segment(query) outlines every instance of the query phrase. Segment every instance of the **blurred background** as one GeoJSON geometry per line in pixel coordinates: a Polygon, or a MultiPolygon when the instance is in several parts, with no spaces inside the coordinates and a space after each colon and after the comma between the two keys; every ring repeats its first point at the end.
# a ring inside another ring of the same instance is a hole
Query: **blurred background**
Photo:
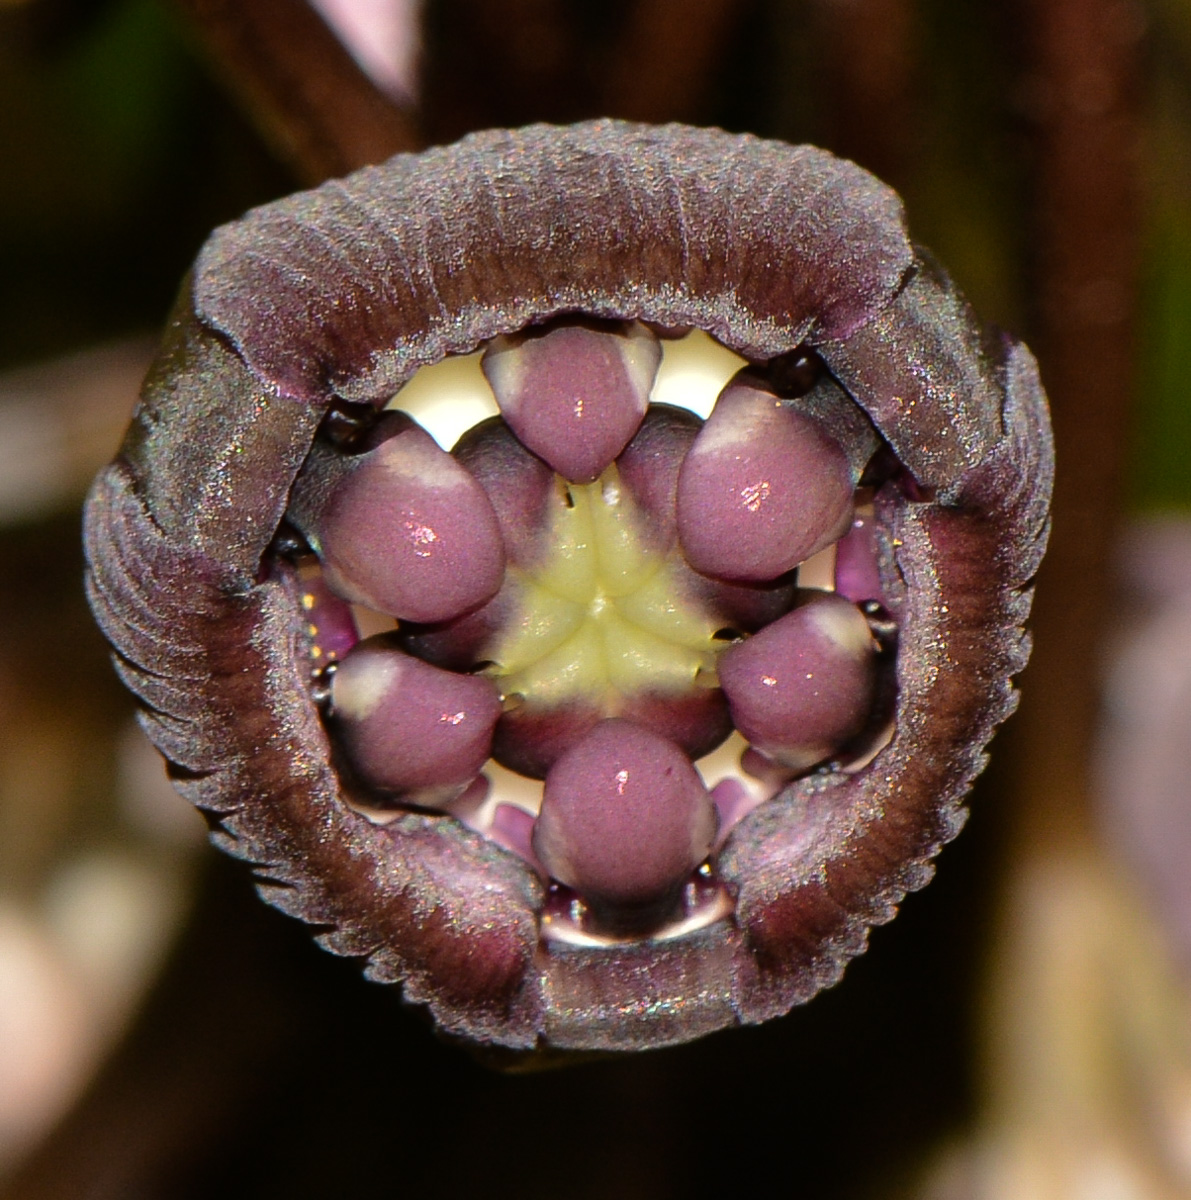
{"type": "Polygon", "coordinates": [[[1191,1196],[1191,156],[1191,4],[1186,0],[420,0],[85,0],[0,0],[0,551],[9,568],[0,588],[0,1199],[125,1200],[357,1195],[669,1198],[738,1194],[955,1200],[1126,1200],[1191,1196]],[[435,1037],[418,1016],[255,898],[247,870],[207,848],[202,821],[175,797],[137,727],[82,600],[78,511],[90,477],[114,452],[178,282],[209,230],[253,205],[368,162],[484,127],[602,115],[689,121],[823,145],[857,160],[902,190],[915,237],[939,254],[983,318],[1026,338],[1038,353],[1054,410],[1060,462],[1052,550],[1038,585],[1035,651],[1020,712],[997,739],[963,836],[942,854],[935,883],[910,899],[835,988],[782,1020],[670,1050],[534,1074],[500,1075],[435,1037]]]}

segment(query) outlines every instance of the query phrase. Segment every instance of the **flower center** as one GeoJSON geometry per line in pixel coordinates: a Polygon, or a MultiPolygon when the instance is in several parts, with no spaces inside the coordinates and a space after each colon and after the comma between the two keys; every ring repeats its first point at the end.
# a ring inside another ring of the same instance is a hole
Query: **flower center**
{"type": "Polygon", "coordinates": [[[643,515],[612,464],[594,484],[574,485],[558,479],[557,502],[550,506],[540,562],[525,568],[509,567],[507,576],[514,597],[509,619],[485,653],[494,664],[489,672],[506,696],[531,705],[594,704],[603,716],[620,716],[629,700],[653,691],[675,700],[718,686],[714,659],[725,643],[716,639],[716,615],[683,594],[679,555],[652,550],[643,534],[643,515]]]}
{"type": "Polygon", "coordinates": [[[431,808],[450,813],[521,856],[551,884],[542,927],[547,936],[652,937],[730,911],[731,899],[715,882],[714,854],[742,815],[800,773],[842,765],[863,751],[880,713],[878,676],[888,665],[868,612],[882,609],[872,514],[855,506],[859,479],[881,445],[866,419],[830,377],[805,367],[795,394],[778,394],[789,364],[744,369],[722,389],[706,420],[652,397],[662,344],[647,326],[569,321],[490,342],[481,362],[501,414],[470,426],[447,453],[406,411],[389,411],[354,425],[334,410],[294,489],[290,515],[320,562],[306,599],[315,665],[330,682],[326,711],[346,792],[365,811],[431,808]],[[530,799],[488,794],[501,769],[544,784],[530,799]],[[386,632],[358,641],[348,604],[397,618],[386,632]],[[799,569],[827,554],[836,561],[823,581],[838,591],[798,588],[799,569]],[[694,765],[732,736],[733,770],[717,779],[694,765]]]}

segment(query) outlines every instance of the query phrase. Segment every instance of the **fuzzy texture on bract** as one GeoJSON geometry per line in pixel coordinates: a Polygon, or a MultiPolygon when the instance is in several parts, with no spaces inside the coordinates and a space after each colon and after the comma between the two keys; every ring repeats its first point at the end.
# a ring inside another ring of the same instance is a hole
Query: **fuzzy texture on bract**
{"type": "Polygon", "coordinates": [[[986,742],[1017,701],[1009,678],[1026,664],[1031,584],[1046,540],[1053,448],[1034,361],[1020,344],[986,338],[944,275],[911,247],[896,194],[861,170],[822,151],[711,131],[605,122],[482,133],[420,155],[407,155],[254,211],[213,233],[186,282],[120,456],[97,480],[86,511],[87,587],[123,677],[144,703],[143,725],[169,760],[180,791],[219,820],[217,843],[255,865],[269,902],[317,926],[328,949],[365,959],[370,977],[397,983],[449,1033],[490,1046],[624,1050],[664,1045],[780,1014],[831,984],[908,891],[929,880],[933,855],[963,824],[962,798],[984,763],[986,742]],[[345,804],[310,688],[299,579],[270,549],[293,482],[333,396],[382,405],[418,367],[566,312],[703,329],[755,362],[809,344],[872,420],[907,470],[880,488],[875,508],[895,550],[882,565],[882,591],[898,622],[896,726],[892,740],[865,769],[800,778],[746,817],[730,834],[716,869],[738,891],[735,915],[686,936],[591,947],[538,941],[544,888],[528,864],[448,817],[409,813],[380,828],[345,804]]]}

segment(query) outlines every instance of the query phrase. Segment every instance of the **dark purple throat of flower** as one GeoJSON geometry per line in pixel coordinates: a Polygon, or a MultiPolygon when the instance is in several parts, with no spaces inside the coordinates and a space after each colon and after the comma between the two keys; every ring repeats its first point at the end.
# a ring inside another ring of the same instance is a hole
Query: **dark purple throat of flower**
{"type": "Polygon", "coordinates": [[[1028,351],[982,332],[945,277],[909,245],[896,196],[863,172],[822,152],[707,131],[606,123],[483,134],[269,205],[214,233],[188,282],[120,457],[96,482],[86,517],[91,602],[181,791],[215,818],[219,844],[256,865],[267,900],[323,929],[320,940],[426,1006],[446,1033],[511,1049],[640,1049],[779,1014],[831,984],[963,823],[962,802],[1029,652],[1023,626],[1046,533],[1052,456],[1045,404],[1028,351]],[[719,358],[714,385],[682,375],[696,344],[719,358]]]}

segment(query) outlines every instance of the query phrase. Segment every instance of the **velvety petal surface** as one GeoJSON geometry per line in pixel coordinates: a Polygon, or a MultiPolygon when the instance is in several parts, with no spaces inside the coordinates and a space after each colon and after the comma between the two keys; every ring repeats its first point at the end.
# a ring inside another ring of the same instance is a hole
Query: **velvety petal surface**
{"type": "Polygon", "coordinates": [[[896,195],[861,170],[821,151],[710,131],[605,122],[493,132],[391,162],[254,211],[211,236],[180,299],[119,458],[96,482],[87,509],[88,589],[122,675],[144,704],[144,723],[189,798],[218,816],[224,848],[254,864],[270,902],[318,926],[327,948],[364,959],[371,977],[396,983],[447,1032],[489,1045],[629,1050],[687,1040],[732,1023],[766,1020],[831,984],[908,891],[927,882],[932,857],[963,823],[962,797],[984,762],[987,739],[1016,703],[1011,680],[1029,655],[1023,626],[1045,537],[1053,460],[1046,411],[1033,360],[1021,346],[984,336],[943,274],[912,251],[896,195]],[[704,329],[754,363],[810,345],[906,468],[877,491],[873,512],[890,539],[877,564],[882,595],[898,626],[895,728],[891,742],[862,770],[796,781],[733,828],[715,868],[736,895],[735,915],[678,937],[589,946],[541,940],[544,888],[532,865],[448,817],[409,813],[381,828],[343,797],[311,686],[301,580],[273,543],[325,412],[337,397],[381,407],[418,366],[577,311],[594,318],[704,329]]]}

